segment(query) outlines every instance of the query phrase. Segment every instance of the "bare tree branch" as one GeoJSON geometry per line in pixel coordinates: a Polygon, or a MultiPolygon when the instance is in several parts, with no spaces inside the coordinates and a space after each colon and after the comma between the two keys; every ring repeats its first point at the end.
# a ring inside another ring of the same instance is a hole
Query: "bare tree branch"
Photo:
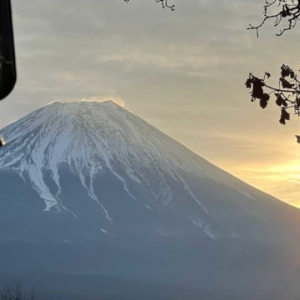
{"type": "Polygon", "coordinates": [[[30,296],[30,298],[25,297],[25,293],[23,291],[22,284],[20,283],[18,283],[15,288],[11,288],[5,284],[2,293],[0,293],[0,299],[3,300],[33,300],[35,299],[35,295],[33,289],[30,296]]]}
{"type": "MultiPolygon", "coordinates": [[[[155,0],[156,3],[161,3],[162,7],[164,8],[168,8],[172,10],[173,12],[175,9],[175,5],[173,4],[170,5],[168,0],[155,0]]],[[[127,3],[131,0],[123,0],[127,3]]]]}
{"type": "Polygon", "coordinates": [[[280,36],[289,30],[293,29],[296,25],[300,17],[300,0],[265,0],[263,15],[264,17],[261,23],[255,26],[250,23],[248,29],[256,31],[257,36],[259,36],[259,29],[269,20],[273,20],[274,27],[280,26],[285,20],[288,23],[282,26],[284,27],[275,35],[280,36]]]}

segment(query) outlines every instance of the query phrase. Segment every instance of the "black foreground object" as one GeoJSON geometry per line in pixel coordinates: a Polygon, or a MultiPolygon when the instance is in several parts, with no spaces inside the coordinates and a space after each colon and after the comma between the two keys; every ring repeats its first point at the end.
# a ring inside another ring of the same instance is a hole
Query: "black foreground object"
{"type": "Polygon", "coordinates": [[[14,45],[13,28],[12,19],[11,4],[10,0],[0,0],[0,100],[4,99],[13,89],[15,85],[17,76],[16,75],[16,69],[15,54],[14,45]]]}

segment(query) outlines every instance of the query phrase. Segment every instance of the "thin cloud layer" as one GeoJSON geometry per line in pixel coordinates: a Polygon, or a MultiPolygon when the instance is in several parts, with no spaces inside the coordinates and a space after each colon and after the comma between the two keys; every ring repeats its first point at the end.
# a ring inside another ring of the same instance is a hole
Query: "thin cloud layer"
{"type": "Polygon", "coordinates": [[[83,102],[99,102],[99,103],[108,101],[112,101],[122,107],[125,107],[125,103],[123,99],[119,97],[115,96],[90,96],[92,97],[84,98],[80,101],[83,102]]]}

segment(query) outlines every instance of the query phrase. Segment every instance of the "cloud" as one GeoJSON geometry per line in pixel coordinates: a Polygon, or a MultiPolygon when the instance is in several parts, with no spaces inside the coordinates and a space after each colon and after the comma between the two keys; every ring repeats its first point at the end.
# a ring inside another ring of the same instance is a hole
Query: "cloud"
{"type": "Polygon", "coordinates": [[[119,105],[119,106],[124,107],[125,107],[125,103],[123,99],[121,97],[115,96],[93,96],[85,98],[84,98],[80,101],[85,102],[101,102],[112,101],[119,105]]]}

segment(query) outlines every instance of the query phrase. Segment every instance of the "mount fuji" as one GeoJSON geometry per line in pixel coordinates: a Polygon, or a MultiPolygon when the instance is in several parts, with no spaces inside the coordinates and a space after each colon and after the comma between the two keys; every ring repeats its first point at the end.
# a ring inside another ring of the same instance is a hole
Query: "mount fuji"
{"type": "Polygon", "coordinates": [[[300,240],[300,211],[250,186],[206,161],[144,121],[112,102],[101,103],[93,102],[53,103],[31,113],[2,130],[8,145],[0,149],[0,282],[15,282],[20,280],[36,289],[42,299],[184,299],[296,299],[300,292],[299,252],[300,240]]]}

